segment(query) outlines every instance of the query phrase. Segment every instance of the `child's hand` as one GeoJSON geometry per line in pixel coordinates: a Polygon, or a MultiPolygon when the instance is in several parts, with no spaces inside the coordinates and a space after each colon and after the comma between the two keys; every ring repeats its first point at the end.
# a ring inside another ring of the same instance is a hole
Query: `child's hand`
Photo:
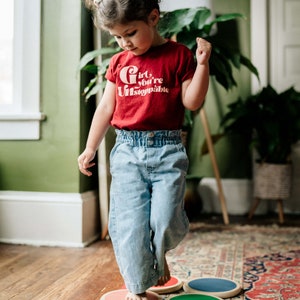
{"type": "Polygon", "coordinates": [[[78,166],[81,173],[87,176],[91,176],[92,174],[92,172],[88,170],[90,168],[94,166],[95,164],[95,163],[91,161],[93,160],[95,156],[95,152],[91,150],[87,149],[85,149],[85,150],[78,158],[78,166]]]}
{"type": "Polygon", "coordinates": [[[196,39],[197,43],[196,57],[198,64],[204,64],[208,63],[208,62],[211,52],[212,47],[210,43],[204,39],[199,37],[196,39]]]}

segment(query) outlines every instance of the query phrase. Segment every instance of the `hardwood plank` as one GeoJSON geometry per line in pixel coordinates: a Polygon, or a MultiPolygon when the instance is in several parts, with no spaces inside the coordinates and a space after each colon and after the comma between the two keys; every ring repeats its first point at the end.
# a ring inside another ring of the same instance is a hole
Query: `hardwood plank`
{"type": "MultiPolygon", "coordinates": [[[[70,271],[70,267],[66,266],[65,262],[67,257],[63,255],[56,257],[53,256],[43,257],[37,260],[22,271],[16,276],[16,274],[13,274],[6,279],[6,283],[10,285],[7,288],[3,290],[4,296],[6,292],[10,296],[15,296],[17,295],[26,293],[27,297],[31,299],[34,297],[37,291],[45,289],[51,283],[57,280],[57,278],[63,276],[70,271]]],[[[0,288],[1,290],[1,283],[0,288]]]]}
{"type": "MultiPolygon", "coordinates": [[[[76,290],[81,290],[85,282],[92,280],[94,274],[100,273],[104,266],[107,261],[107,257],[103,257],[104,262],[101,261],[101,259],[94,256],[89,256],[91,257],[86,257],[85,261],[78,265],[75,269],[59,279],[50,286],[45,290],[44,290],[42,294],[38,295],[36,299],[42,299],[40,300],[46,299],[70,299],[76,296],[76,290]]],[[[112,261],[108,257],[109,262],[112,261]]]]}
{"type": "Polygon", "coordinates": [[[0,244],[0,299],[7,300],[7,299],[24,300],[78,299],[91,300],[99,299],[101,295],[108,291],[121,287],[123,283],[116,264],[112,247],[110,241],[100,241],[86,248],[55,248],[6,245],[0,244]]]}

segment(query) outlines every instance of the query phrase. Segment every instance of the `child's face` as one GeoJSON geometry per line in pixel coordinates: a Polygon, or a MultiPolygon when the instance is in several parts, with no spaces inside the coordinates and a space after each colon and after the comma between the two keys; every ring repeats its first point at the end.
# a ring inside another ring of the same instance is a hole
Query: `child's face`
{"type": "Polygon", "coordinates": [[[148,51],[150,47],[155,46],[157,37],[156,25],[159,19],[159,15],[154,12],[154,14],[149,16],[149,22],[147,23],[143,21],[133,21],[126,24],[118,24],[109,30],[110,34],[115,37],[116,41],[122,49],[131,51],[135,55],[141,55],[148,51]]]}

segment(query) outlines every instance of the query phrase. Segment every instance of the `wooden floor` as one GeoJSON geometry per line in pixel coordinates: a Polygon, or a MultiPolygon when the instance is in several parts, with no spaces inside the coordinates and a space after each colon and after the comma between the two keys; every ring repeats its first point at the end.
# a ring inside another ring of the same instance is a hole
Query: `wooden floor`
{"type": "Polygon", "coordinates": [[[65,300],[91,300],[100,299],[101,296],[108,291],[120,288],[124,284],[118,270],[110,241],[99,241],[85,248],[63,248],[23,246],[0,244],[0,300],[6,300],[10,299],[19,300],[56,300],[60,299],[65,300]]]}
{"type": "MultiPolygon", "coordinates": [[[[7,300],[11,299],[18,300],[97,300],[105,293],[111,290],[117,289],[123,286],[123,282],[118,270],[110,241],[97,241],[88,247],[82,248],[37,247],[16,245],[0,244],[0,300],[7,300]]],[[[250,222],[244,217],[230,217],[231,224],[253,224],[264,225],[276,223],[278,220],[275,214],[268,217],[256,217],[250,222]]],[[[222,224],[222,216],[218,215],[201,217],[201,222],[222,224]]],[[[300,220],[299,216],[285,216],[286,220],[285,226],[300,226],[300,220]]]]}

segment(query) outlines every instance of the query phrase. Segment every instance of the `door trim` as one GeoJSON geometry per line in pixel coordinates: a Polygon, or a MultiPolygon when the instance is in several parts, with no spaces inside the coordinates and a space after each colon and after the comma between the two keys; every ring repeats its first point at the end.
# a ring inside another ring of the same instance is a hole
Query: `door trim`
{"type": "Polygon", "coordinates": [[[266,86],[269,82],[269,56],[268,54],[269,50],[268,17],[268,0],[251,0],[250,5],[251,46],[251,60],[258,70],[260,78],[260,83],[254,75],[251,76],[251,92],[256,93],[264,86],[266,86]]]}

